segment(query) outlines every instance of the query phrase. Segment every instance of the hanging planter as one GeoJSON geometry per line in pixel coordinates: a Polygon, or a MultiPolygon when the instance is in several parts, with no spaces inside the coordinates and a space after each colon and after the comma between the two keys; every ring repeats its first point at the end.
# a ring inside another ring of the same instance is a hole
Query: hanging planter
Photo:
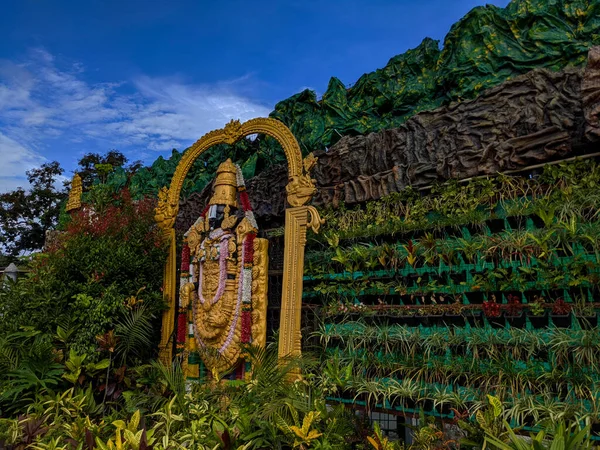
{"type": "Polygon", "coordinates": [[[598,324],[598,317],[595,311],[593,314],[589,315],[580,315],[576,314],[576,317],[579,324],[582,330],[583,329],[588,330],[596,328],[598,324]]]}
{"type": "Polygon", "coordinates": [[[500,317],[486,317],[489,324],[492,328],[499,329],[504,328],[506,322],[504,317],[502,316],[498,316],[500,317]]]}
{"type": "Polygon", "coordinates": [[[467,310],[464,315],[470,326],[470,327],[474,328],[478,328],[483,326],[483,320],[482,311],[480,310],[467,310]]]}
{"type": "Polygon", "coordinates": [[[440,322],[443,317],[443,314],[415,314],[416,323],[425,327],[438,326],[440,322]]]}
{"type": "Polygon", "coordinates": [[[543,311],[545,312],[538,314],[534,314],[530,312],[527,313],[527,318],[531,324],[533,328],[538,329],[544,328],[548,326],[548,318],[547,311],[543,311]]]}
{"type": "Polygon", "coordinates": [[[567,328],[571,327],[571,313],[570,313],[562,315],[558,314],[551,314],[550,316],[555,327],[560,328],[567,328]]]}
{"type": "Polygon", "coordinates": [[[572,308],[571,304],[566,303],[563,298],[558,298],[552,306],[552,311],[551,315],[552,321],[555,327],[560,328],[569,328],[571,325],[571,312],[572,308]]]}
{"type": "Polygon", "coordinates": [[[526,319],[525,315],[522,310],[520,312],[510,315],[507,313],[505,313],[505,318],[507,322],[510,326],[512,328],[519,328],[521,329],[525,327],[526,323],[526,319]]]}
{"type": "Polygon", "coordinates": [[[465,325],[465,317],[461,314],[455,314],[447,312],[446,312],[442,320],[443,324],[447,326],[464,327],[465,325]]]}
{"type": "Polygon", "coordinates": [[[467,281],[467,276],[466,272],[462,271],[458,272],[453,272],[449,273],[449,277],[452,282],[456,285],[459,285],[467,281]]]}

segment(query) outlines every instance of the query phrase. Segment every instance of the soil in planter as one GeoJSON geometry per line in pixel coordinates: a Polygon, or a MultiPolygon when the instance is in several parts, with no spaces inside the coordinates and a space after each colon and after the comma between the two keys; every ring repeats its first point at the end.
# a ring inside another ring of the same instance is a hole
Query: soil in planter
{"type": "Polygon", "coordinates": [[[540,297],[542,294],[540,290],[532,290],[530,291],[526,291],[524,292],[524,296],[527,301],[527,303],[531,303],[534,302],[535,298],[536,297],[540,297]]]}
{"type": "Polygon", "coordinates": [[[359,321],[363,316],[359,313],[349,313],[347,316],[349,321],[359,321]]]}
{"type": "Polygon", "coordinates": [[[403,305],[416,305],[416,302],[417,298],[418,297],[406,294],[401,296],[401,300],[403,305]]]}
{"type": "Polygon", "coordinates": [[[555,327],[560,328],[567,328],[571,327],[571,313],[564,315],[559,315],[551,314],[550,316],[555,327]]]}
{"type": "Polygon", "coordinates": [[[445,235],[449,238],[462,237],[462,233],[460,227],[448,225],[443,228],[443,231],[445,235]]]}
{"type": "Polygon", "coordinates": [[[538,351],[534,352],[532,356],[534,360],[540,361],[547,362],[549,358],[549,354],[547,350],[536,350],[538,351]]]}
{"type": "Polygon", "coordinates": [[[434,407],[434,403],[433,400],[427,399],[422,402],[422,407],[425,412],[428,412],[433,411],[434,407]]]}
{"type": "Polygon", "coordinates": [[[429,327],[438,326],[440,322],[443,317],[443,315],[428,315],[422,316],[419,315],[415,316],[417,320],[417,323],[419,323],[425,327],[429,327]]]}
{"type": "Polygon", "coordinates": [[[437,282],[439,284],[444,284],[446,281],[446,272],[440,273],[435,272],[429,274],[429,280],[437,282]]]}
{"type": "Polygon", "coordinates": [[[465,344],[459,344],[457,345],[451,345],[450,348],[451,352],[453,356],[464,356],[466,355],[467,345],[465,344]]]}
{"type": "Polygon", "coordinates": [[[475,235],[483,233],[482,232],[482,226],[480,225],[470,224],[465,227],[471,237],[475,236],[475,235]]]}
{"type": "Polygon", "coordinates": [[[412,274],[408,274],[405,278],[406,285],[409,287],[414,286],[416,287],[418,278],[419,278],[419,275],[415,273],[410,273],[412,274]]]}
{"type": "Polygon", "coordinates": [[[547,298],[548,299],[552,301],[556,301],[559,298],[564,298],[564,290],[560,289],[552,289],[550,290],[545,290],[547,298]]]}
{"type": "Polygon", "coordinates": [[[409,233],[407,237],[410,239],[414,240],[418,240],[424,236],[425,234],[425,230],[419,229],[420,230],[415,230],[409,233]]]}
{"type": "Polygon", "coordinates": [[[596,422],[591,425],[591,430],[593,435],[598,436],[600,436],[600,422],[596,422]]]}
{"type": "Polygon", "coordinates": [[[544,314],[540,315],[527,314],[527,317],[533,328],[538,329],[544,328],[548,326],[548,317],[547,312],[544,312],[544,314]]]}
{"type": "Polygon", "coordinates": [[[416,410],[416,403],[414,400],[410,399],[404,399],[403,404],[404,408],[412,410],[416,410]]]}
{"type": "Polygon", "coordinates": [[[438,413],[444,415],[449,415],[451,412],[451,405],[447,404],[442,404],[444,405],[439,405],[435,408],[438,413]]]}

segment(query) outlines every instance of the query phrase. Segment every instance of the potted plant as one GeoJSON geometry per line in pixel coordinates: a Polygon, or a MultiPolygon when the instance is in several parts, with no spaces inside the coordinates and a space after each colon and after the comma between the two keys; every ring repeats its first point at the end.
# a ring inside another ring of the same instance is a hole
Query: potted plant
{"type": "Polygon", "coordinates": [[[587,302],[584,295],[576,298],[574,310],[577,319],[579,324],[582,329],[592,329],[596,327],[598,323],[598,318],[595,310],[593,304],[587,302]]]}
{"type": "Polygon", "coordinates": [[[551,318],[555,326],[561,328],[569,328],[571,325],[571,315],[572,305],[565,302],[563,298],[558,298],[552,306],[551,318]]]}
{"type": "Polygon", "coordinates": [[[443,312],[438,305],[419,308],[417,311],[416,318],[418,322],[425,327],[429,327],[433,326],[438,325],[440,321],[443,317],[443,312]]]}
{"type": "Polygon", "coordinates": [[[541,296],[535,295],[533,301],[527,305],[529,305],[529,310],[527,314],[527,317],[534,328],[538,329],[546,327],[548,325],[548,321],[547,312],[545,308],[545,299],[541,296]]]}
{"type": "Polygon", "coordinates": [[[447,307],[444,317],[443,321],[447,326],[451,326],[462,327],[465,325],[465,318],[462,313],[464,306],[462,303],[462,299],[457,295],[455,302],[447,307]]]}
{"type": "Polygon", "coordinates": [[[483,304],[483,292],[490,292],[494,287],[493,283],[487,275],[483,273],[481,274],[476,274],[473,278],[472,285],[471,287],[472,291],[466,293],[467,298],[470,304],[483,304]]]}
{"type": "Polygon", "coordinates": [[[507,298],[508,303],[506,307],[505,316],[506,319],[512,328],[523,328],[525,325],[525,317],[523,313],[523,306],[520,298],[514,295],[508,295],[507,298]]]}
{"type": "Polygon", "coordinates": [[[391,310],[392,316],[393,317],[392,321],[399,325],[403,325],[405,326],[412,327],[416,326],[415,311],[409,308],[403,307],[399,307],[401,308],[396,308],[391,310]]]}
{"type": "Polygon", "coordinates": [[[492,294],[491,299],[483,302],[483,312],[487,319],[489,324],[494,328],[503,328],[505,324],[502,317],[500,304],[496,302],[496,297],[492,294]]]}
{"type": "Polygon", "coordinates": [[[480,309],[469,308],[464,310],[463,314],[468,323],[471,328],[478,328],[483,326],[483,317],[482,310],[480,309]]]}

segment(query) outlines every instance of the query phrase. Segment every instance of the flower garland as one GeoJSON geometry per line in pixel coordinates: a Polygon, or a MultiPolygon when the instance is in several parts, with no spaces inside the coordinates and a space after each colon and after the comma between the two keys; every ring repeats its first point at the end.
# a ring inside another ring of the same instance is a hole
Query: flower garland
{"type": "MultiPolygon", "coordinates": [[[[187,334],[187,314],[186,314],[188,306],[187,301],[184,305],[184,300],[180,294],[179,300],[177,322],[176,348],[178,353],[184,350],[187,334]]],[[[180,286],[182,287],[190,281],[190,249],[187,243],[187,238],[185,238],[183,245],[180,272],[180,286]]]]}
{"type": "MultiPolygon", "coordinates": [[[[254,241],[256,237],[256,232],[251,232],[246,235],[242,249],[243,255],[242,259],[243,265],[242,273],[243,277],[240,296],[242,305],[242,313],[241,334],[240,339],[242,343],[247,344],[251,343],[252,339],[252,269],[254,261],[254,241]]],[[[253,228],[257,231],[258,227],[245,185],[243,174],[240,167],[236,164],[236,174],[240,201],[245,217],[253,228]]]]}
{"type": "MultiPolygon", "coordinates": [[[[242,244],[242,268],[239,274],[238,287],[238,294],[235,309],[225,341],[219,349],[219,353],[223,354],[233,341],[241,314],[241,342],[245,344],[252,343],[252,270],[254,258],[254,241],[256,237],[256,232],[251,232],[246,235],[242,244]]],[[[209,235],[211,239],[221,238],[219,247],[220,271],[220,280],[217,292],[211,301],[214,305],[222,296],[227,278],[226,267],[226,260],[229,255],[228,240],[232,235],[220,230],[217,234],[209,235]]],[[[259,229],[245,187],[244,178],[240,167],[236,164],[236,174],[240,203],[245,217],[254,229],[259,229]]],[[[202,284],[203,278],[201,261],[199,261],[199,270],[198,277],[199,285],[198,296],[200,303],[204,304],[206,300],[202,295],[202,284]]],[[[198,334],[195,319],[191,325],[193,333],[196,337],[197,344],[202,347],[206,347],[198,334]]],[[[196,302],[192,301],[192,314],[196,317],[197,306],[196,302]]],[[[206,206],[201,216],[203,220],[210,206],[206,206]]]]}
{"type": "MultiPolygon", "coordinates": [[[[229,256],[229,250],[228,248],[229,240],[233,235],[222,230],[220,230],[216,233],[210,233],[209,236],[210,240],[218,239],[220,240],[219,245],[219,281],[217,290],[210,302],[213,305],[219,301],[225,290],[227,275],[227,259],[229,256]]],[[[203,304],[207,301],[202,294],[203,278],[203,262],[205,258],[204,256],[199,262],[198,282],[199,281],[198,295],[200,303],[203,304]]],[[[206,239],[201,243],[201,249],[204,251],[206,239]]]]}

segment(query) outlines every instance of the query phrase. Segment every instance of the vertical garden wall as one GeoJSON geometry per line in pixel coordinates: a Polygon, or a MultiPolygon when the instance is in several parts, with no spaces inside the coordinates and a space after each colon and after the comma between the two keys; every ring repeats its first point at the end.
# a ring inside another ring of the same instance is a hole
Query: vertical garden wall
{"type": "Polygon", "coordinates": [[[421,192],[411,188],[349,209],[343,206],[326,212],[326,229],[319,239],[310,241],[305,276],[305,303],[319,307],[322,323],[307,342],[317,346],[328,363],[321,377],[333,400],[409,415],[421,410],[449,419],[486,403],[487,393],[506,401],[508,417],[517,425],[535,425],[548,418],[575,418],[597,424],[600,381],[600,332],[596,325],[600,299],[600,209],[600,164],[593,158],[556,164],[510,176],[502,175],[437,185],[421,192]]]}

